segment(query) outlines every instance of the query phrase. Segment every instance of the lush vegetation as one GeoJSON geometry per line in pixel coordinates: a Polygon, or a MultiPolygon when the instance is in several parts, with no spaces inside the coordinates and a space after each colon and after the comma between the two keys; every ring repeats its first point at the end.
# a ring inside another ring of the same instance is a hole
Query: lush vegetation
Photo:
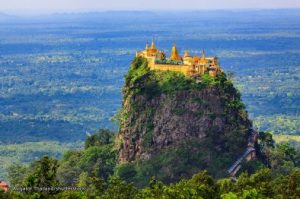
{"type": "MultiPolygon", "coordinates": [[[[212,128],[207,132],[208,136],[198,140],[185,140],[179,144],[178,143],[168,149],[158,153],[154,157],[149,160],[121,165],[117,169],[118,174],[128,181],[133,182],[139,186],[145,186],[148,182],[151,176],[156,176],[158,180],[168,183],[176,181],[184,177],[189,177],[193,174],[195,170],[207,168],[212,175],[219,178],[225,176],[228,165],[235,161],[239,153],[240,149],[246,145],[246,133],[251,125],[248,119],[244,104],[241,101],[240,94],[234,87],[231,81],[227,79],[226,73],[219,73],[215,79],[206,74],[191,78],[187,77],[182,74],[170,71],[153,71],[149,70],[146,59],[139,57],[133,60],[128,73],[125,77],[125,84],[123,90],[123,105],[122,110],[117,114],[120,122],[121,131],[135,125],[129,121],[138,121],[143,124],[138,131],[133,132],[132,139],[136,137],[142,137],[142,146],[146,149],[151,150],[151,145],[153,138],[153,123],[155,110],[158,107],[145,105],[146,101],[157,100],[163,95],[175,104],[183,100],[191,100],[199,104],[209,107],[209,103],[202,99],[195,97],[190,99],[189,97],[177,98],[183,91],[191,93],[201,92],[204,88],[207,93],[214,89],[218,92],[217,98],[221,98],[219,103],[222,108],[221,114],[217,114],[213,107],[204,109],[206,116],[215,119],[218,115],[224,122],[223,130],[227,133],[221,133],[218,127],[212,128]],[[148,116],[144,119],[140,119],[144,115],[148,116]],[[139,100],[144,97],[147,100],[139,100]],[[193,154],[189,153],[193,150],[193,154]]],[[[183,114],[186,110],[177,108],[173,113],[178,115],[183,114]]],[[[194,117],[202,117],[203,113],[198,113],[194,117]]]]}
{"type": "Polygon", "coordinates": [[[300,151],[300,136],[298,135],[273,135],[273,137],[276,143],[278,143],[287,142],[297,150],[300,151]]]}
{"type": "Polygon", "coordinates": [[[149,97],[154,97],[162,93],[166,94],[170,94],[182,91],[195,90],[204,88],[208,86],[221,86],[228,90],[234,90],[231,82],[227,80],[226,75],[223,73],[219,75],[215,78],[210,77],[208,74],[205,74],[195,78],[190,78],[180,73],[171,71],[151,71],[148,66],[146,59],[139,57],[134,59],[130,67],[128,72],[125,77],[125,84],[123,92],[124,96],[124,99],[126,99],[128,95],[145,94],[149,97]]]}
{"type": "Polygon", "coordinates": [[[149,160],[119,165],[116,168],[116,173],[124,180],[128,182],[133,182],[136,186],[141,187],[148,185],[150,179],[154,176],[156,179],[165,183],[170,183],[178,181],[183,178],[186,178],[200,169],[207,169],[211,176],[218,178],[224,177],[227,172],[228,166],[232,164],[235,160],[231,153],[225,152],[221,154],[213,149],[213,145],[209,140],[205,139],[202,143],[190,141],[182,143],[173,148],[164,151],[149,160]]]}
{"type": "Polygon", "coordinates": [[[67,151],[71,149],[79,149],[83,147],[83,143],[81,142],[69,144],[62,144],[58,142],[50,141],[45,142],[29,142],[22,144],[18,144],[0,145],[0,163],[1,161],[0,168],[0,177],[5,178],[6,169],[13,164],[28,164],[34,160],[36,160],[44,156],[49,156],[57,158],[62,158],[63,154],[67,151]]]}
{"type": "MultiPolygon", "coordinates": [[[[300,172],[299,168],[300,162],[300,153],[286,143],[279,145],[275,145],[271,134],[267,133],[260,133],[260,140],[258,148],[260,152],[256,163],[250,162],[244,164],[244,172],[235,180],[229,178],[215,179],[211,177],[207,171],[195,171],[195,175],[189,179],[183,179],[171,184],[165,184],[153,177],[143,188],[138,188],[128,181],[124,181],[125,176],[116,166],[116,156],[112,144],[114,135],[107,130],[101,130],[96,134],[88,138],[86,141],[84,150],[70,151],[65,154],[63,159],[59,161],[46,156],[32,163],[28,168],[21,165],[12,166],[9,170],[9,177],[12,187],[10,191],[6,193],[0,192],[0,198],[105,198],[109,199],[114,198],[201,198],[221,199],[248,198],[300,198],[300,172]],[[73,190],[64,190],[68,188],[73,187],[73,190]],[[41,190],[48,187],[48,190],[41,190]],[[265,164],[259,163],[261,160],[265,164]]],[[[129,166],[126,173],[131,172],[129,166]]]]}

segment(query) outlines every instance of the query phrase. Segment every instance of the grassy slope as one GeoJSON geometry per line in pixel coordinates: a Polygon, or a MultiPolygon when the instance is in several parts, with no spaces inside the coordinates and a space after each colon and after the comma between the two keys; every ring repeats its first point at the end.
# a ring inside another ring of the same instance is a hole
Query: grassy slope
{"type": "Polygon", "coordinates": [[[300,136],[298,135],[273,135],[273,137],[276,142],[276,143],[287,142],[288,142],[298,150],[300,151],[300,136]]]}

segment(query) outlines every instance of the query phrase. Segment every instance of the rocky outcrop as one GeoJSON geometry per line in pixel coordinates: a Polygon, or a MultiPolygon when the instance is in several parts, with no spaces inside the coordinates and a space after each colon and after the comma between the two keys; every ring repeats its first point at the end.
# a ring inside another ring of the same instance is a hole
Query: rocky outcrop
{"type": "MultiPolygon", "coordinates": [[[[120,129],[116,139],[119,150],[119,163],[122,164],[147,161],[171,151],[175,151],[181,147],[188,147],[189,143],[193,143],[193,147],[191,153],[205,155],[191,170],[194,171],[208,167],[206,166],[214,163],[214,158],[224,158],[224,165],[220,164],[225,173],[229,163],[239,156],[247,147],[247,130],[251,127],[251,123],[248,118],[244,106],[241,102],[239,93],[234,88],[231,82],[227,80],[224,73],[215,79],[204,79],[208,77],[199,77],[196,79],[183,79],[186,78],[174,73],[153,71],[148,71],[145,61],[135,60],[132,65],[124,87],[124,95],[122,111],[120,113],[120,129]],[[173,81],[175,89],[170,89],[173,81]]],[[[168,168],[168,172],[172,175],[172,169],[168,168]]],[[[178,154],[177,158],[182,154],[178,154]]]]}
{"type": "MultiPolygon", "coordinates": [[[[228,111],[225,107],[221,92],[215,87],[210,87],[197,91],[181,91],[173,95],[169,95],[163,94],[150,100],[142,95],[127,99],[131,102],[125,102],[125,109],[131,114],[121,127],[119,137],[123,142],[119,155],[119,160],[121,163],[133,161],[137,159],[145,160],[150,158],[161,150],[184,140],[190,139],[201,140],[206,137],[211,133],[215,133],[220,134],[220,136],[228,134],[236,130],[236,126],[229,122],[229,118],[225,115],[228,111]]],[[[236,121],[240,121],[243,125],[245,130],[249,127],[250,123],[246,118],[242,118],[238,111],[229,111],[232,117],[236,121]]],[[[242,143],[246,148],[247,139],[242,143]]],[[[222,143],[216,147],[222,149],[222,143]]],[[[241,137],[246,135],[241,132],[241,137]]]]}

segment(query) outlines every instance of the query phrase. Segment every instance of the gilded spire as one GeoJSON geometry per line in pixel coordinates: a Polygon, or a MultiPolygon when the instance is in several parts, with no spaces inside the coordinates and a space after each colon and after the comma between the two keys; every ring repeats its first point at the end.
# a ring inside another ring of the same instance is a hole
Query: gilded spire
{"type": "Polygon", "coordinates": [[[177,48],[175,43],[174,42],[172,49],[172,56],[176,56],[174,57],[178,56],[178,53],[177,48]]]}
{"type": "Polygon", "coordinates": [[[154,42],[154,39],[152,37],[151,49],[156,49],[154,42]]]}
{"type": "Polygon", "coordinates": [[[189,57],[189,53],[187,49],[184,54],[184,57],[189,57]]]}
{"type": "Polygon", "coordinates": [[[149,49],[149,45],[147,40],[145,49],[148,50],[149,49]]]}
{"type": "Polygon", "coordinates": [[[178,54],[177,48],[175,42],[173,45],[171,54],[170,59],[173,60],[181,60],[181,58],[178,54]]]}

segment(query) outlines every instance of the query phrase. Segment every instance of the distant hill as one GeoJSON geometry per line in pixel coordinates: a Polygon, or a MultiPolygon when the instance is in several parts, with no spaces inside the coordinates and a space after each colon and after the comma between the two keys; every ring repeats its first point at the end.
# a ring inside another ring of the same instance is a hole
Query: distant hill
{"type": "Polygon", "coordinates": [[[11,15],[3,13],[0,12],[0,22],[9,22],[9,21],[17,19],[18,17],[11,15]]]}

